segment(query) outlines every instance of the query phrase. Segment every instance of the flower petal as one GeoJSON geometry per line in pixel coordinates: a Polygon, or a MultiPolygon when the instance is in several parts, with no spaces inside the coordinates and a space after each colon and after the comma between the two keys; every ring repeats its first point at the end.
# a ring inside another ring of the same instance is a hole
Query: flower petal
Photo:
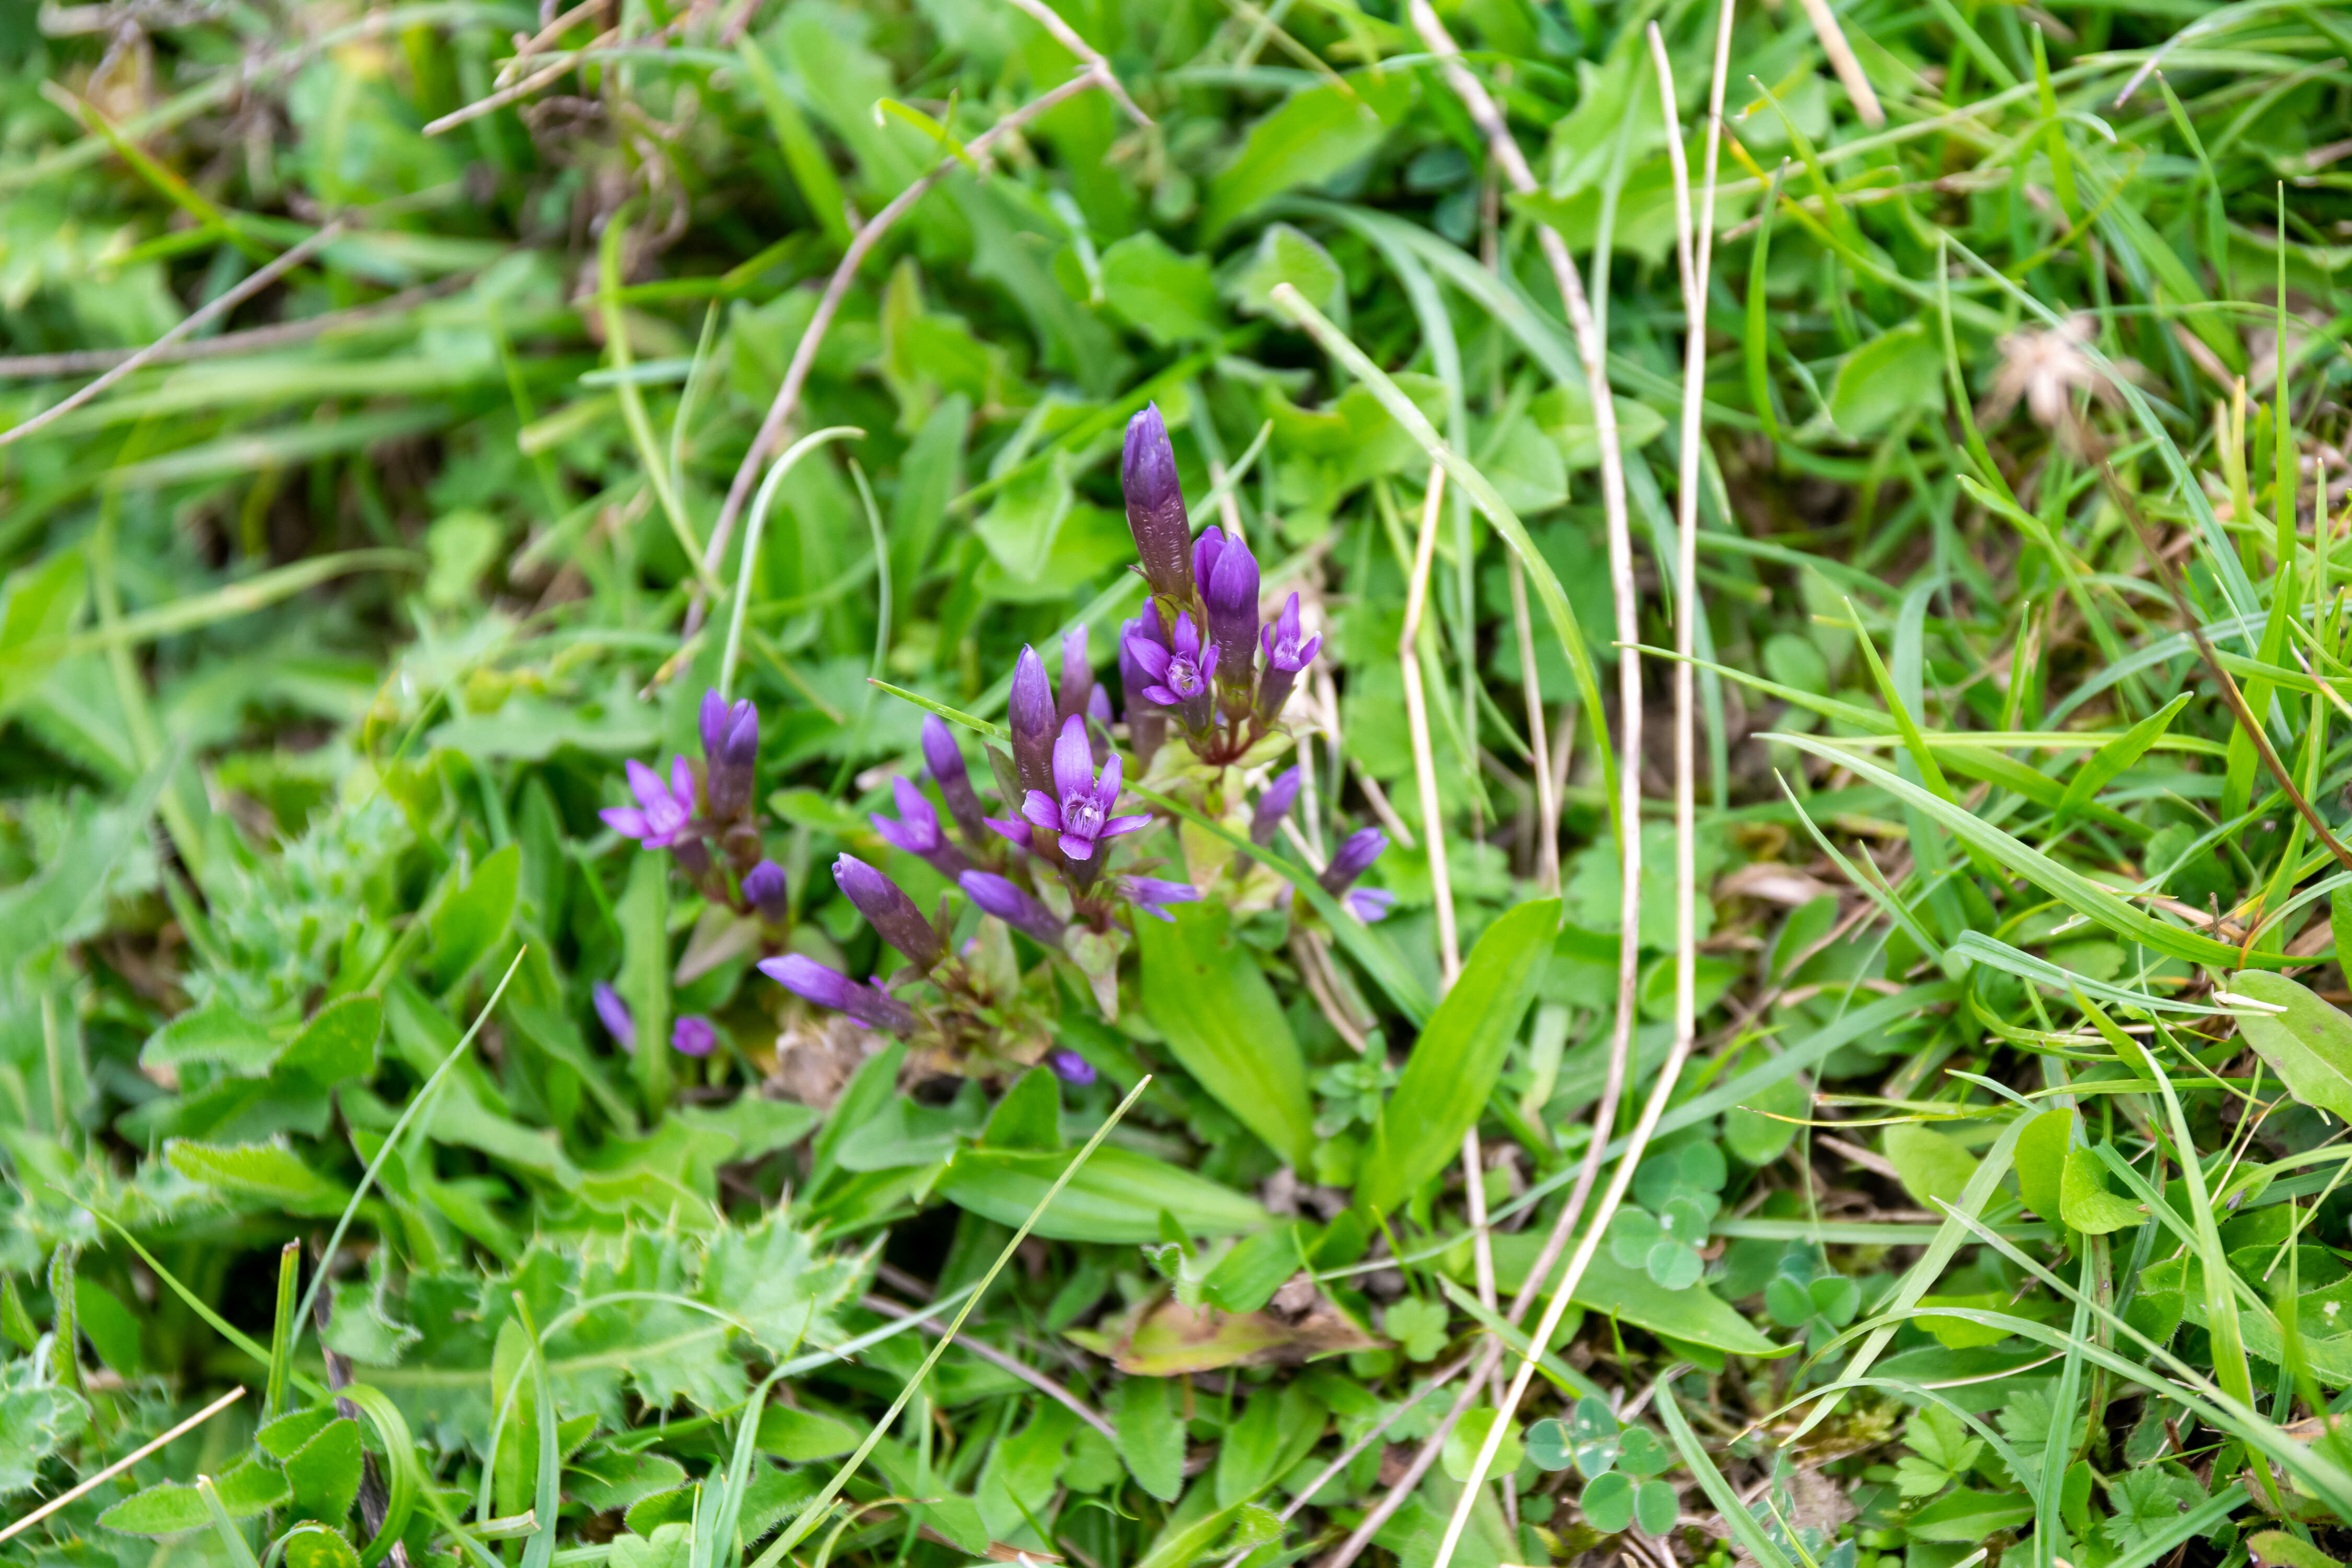
{"type": "Polygon", "coordinates": [[[1034,841],[1029,824],[1015,819],[984,818],[983,825],[1024,850],[1031,849],[1034,841]]]}
{"type": "Polygon", "coordinates": [[[1147,813],[1108,818],[1098,830],[1097,837],[1107,838],[1141,830],[1151,824],[1153,817],[1147,813]]]}
{"type": "Polygon", "coordinates": [[[1099,782],[1094,785],[1095,799],[1098,808],[1107,814],[1114,808],[1120,791],[1122,780],[1122,763],[1119,755],[1114,751],[1109,755],[1101,772],[1099,782]]]}
{"type": "MultiPolygon", "coordinates": [[[[1092,752],[1083,720],[1075,713],[1066,720],[1055,744],[1052,760],[1054,779],[1058,795],[1066,801],[1089,794],[1096,784],[1092,752]]],[[[1032,811],[1032,821],[1037,820],[1032,811]]]]}
{"type": "Polygon", "coordinates": [[[1144,700],[1163,707],[1178,707],[1182,700],[1173,690],[1164,685],[1152,685],[1145,688],[1141,694],[1144,700]]]}
{"type": "Polygon", "coordinates": [[[1062,820],[1058,804],[1042,791],[1029,790],[1024,802],[1023,814],[1028,821],[1037,826],[1057,831],[1061,828],[1062,820]]]}
{"type": "Polygon", "coordinates": [[[1143,672],[1153,680],[1163,680],[1170,659],[1169,651],[1157,642],[1147,637],[1139,636],[1127,638],[1124,646],[1128,654],[1143,672]]]}
{"type": "Polygon", "coordinates": [[[628,759],[625,763],[625,771],[630,789],[641,805],[650,808],[662,802],[667,796],[667,792],[659,774],[644,763],[635,759],[628,759]]]}
{"type": "Polygon", "coordinates": [[[670,793],[677,803],[691,812],[696,801],[695,778],[690,765],[683,753],[673,757],[671,768],[670,793]]]}
{"type": "Polygon", "coordinates": [[[599,812],[600,818],[617,832],[627,837],[643,840],[650,830],[644,812],[635,808],[606,808],[599,812]]]}
{"type": "Polygon", "coordinates": [[[1066,859],[1084,861],[1091,858],[1096,845],[1093,840],[1066,832],[1060,836],[1059,849],[1066,859]]]}

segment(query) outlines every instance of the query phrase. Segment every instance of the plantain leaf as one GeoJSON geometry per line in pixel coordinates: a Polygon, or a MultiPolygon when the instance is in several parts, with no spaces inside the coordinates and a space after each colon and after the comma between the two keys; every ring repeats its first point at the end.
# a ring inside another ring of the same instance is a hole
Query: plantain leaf
{"type": "Polygon", "coordinates": [[[1136,921],[1145,1009],[1180,1063],[1206,1090],[1294,1168],[1307,1169],[1316,1143],[1305,1065],[1289,1024],[1251,952],[1231,935],[1231,915],[1221,907],[1202,903],[1175,906],[1173,923],[1146,919],[1136,921]]]}

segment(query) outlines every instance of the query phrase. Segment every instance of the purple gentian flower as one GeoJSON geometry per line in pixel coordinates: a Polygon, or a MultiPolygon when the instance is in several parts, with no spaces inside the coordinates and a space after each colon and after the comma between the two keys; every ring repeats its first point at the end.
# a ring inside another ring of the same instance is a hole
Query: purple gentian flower
{"type": "Polygon", "coordinates": [[[1146,685],[1140,694],[1146,700],[1176,710],[1188,727],[1198,729],[1208,722],[1211,684],[1219,660],[1219,650],[1213,646],[1203,649],[1200,635],[1188,612],[1178,615],[1170,647],[1144,637],[1129,637],[1126,646],[1142,673],[1152,684],[1146,685]]]}
{"type": "Polygon", "coordinates": [[[1326,890],[1336,894],[1343,890],[1376,860],[1389,845],[1385,834],[1376,826],[1359,829],[1344,840],[1318,879],[1326,890]]]}
{"type": "Polygon", "coordinates": [[[592,986],[592,1000],[594,1010],[607,1033],[625,1050],[633,1052],[635,1046],[635,1028],[633,1015],[626,1003],[610,984],[600,981],[592,986]]]}
{"type": "Polygon", "coordinates": [[[1044,790],[1053,783],[1052,756],[1058,720],[1054,695],[1042,661],[1033,647],[1024,646],[1018,658],[1010,692],[1007,721],[1016,776],[1023,790],[1044,790]]]}
{"type": "Polygon", "coordinates": [[[714,1048],[716,1041],[715,1028],[709,1020],[698,1015],[679,1017],[675,1026],[671,1040],[672,1047],[683,1055],[695,1058],[708,1057],[714,1048]]]}
{"type": "Polygon", "coordinates": [[[911,1009],[879,988],[856,981],[798,953],[761,961],[757,968],[803,999],[845,1013],[866,1026],[903,1035],[911,1032],[917,1021],[911,1009]]]}
{"type": "Polygon", "coordinates": [[[1260,634],[1265,660],[1255,704],[1259,717],[1269,720],[1278,715],[1289,696],[1297,677],[1317,656],[1323,639],[1320,635],[1303,637],[1298,595],[1292,593],[1278,617],[1260,634]]]}
{"type": "MultiPolygon", "coordinates": [[[[1257,650],[1259,636],[1258,604],[1261,578],[1258,563],[1244,541],[1236,535],[1210,551],[1212,565],[1200,578],[1211,640],[1217,648],[1219,668],[1224,669],[1227,681],[1246,688],[1257,650]]],[[[1205,548],[1217,529],[1205,530],[1202,542],[1205,548]]],[[[1196,573],[1202,557],[1195,552],[1196,573]]]]}
{"type": "Polygon", "coordinates": [[[1264,847],[1272,843],[1282,821],[1290,811],[1302,787],[1303,774],[1300,768],[1295,765],[1270,782],[1261,793],[1255,806],[1250,835],[1253,843],[1264,847]]]}
{"type": "Polygon", "coordinates": [[[1148,772],[1152,757],[1165,739],[1166,713],[1142,695],[1151,681],[1129,645],[1138,638],[1159,645],[1157,615],[1149,615],[1123,623],[1118,643],[1118,668],[1129,743],[1139,768],[1148,772]]]}
{"type": "Polygon", "coordinates": [[[966,871],[960,879],[961,888],[984,913],[994,917],[1045,946],[1059,949],[1066,929],[1064,923],[1039,901],[1003,877],[982,871],[966,871]]]}
{"type": "Polygon", "coordinates": [[[1028,824],[1018,819],[989,817],[982,819],[986,827],[1024,851],[1034,851],[1035,846],[1033,832],[1028,824]]]}
{"type": "Polygon", "coordinates": [[[758,909],[763,918],[776,921],[782,921],[788,914],[788,880],[784,869],[772,860],[763,859],[742,878],[741,889],[745,900],[758,909]]]}
{"type": "Polygon", "coordinates": [[[668,784],[653,769],[631,758],[625,764],[626,777],[639,806],[602,809],[599,817],[622,836],[638,840],[646,850],[669,847],[693,837],[692,822],[696,805],[695,780],[688,763],[682,755],[673,758],[668,784]]]}
{"type": "Polygon", "coordinates": [[[1066,1048],[1055,1048],[1046,1056],[1045,1064],[1058,1079],[1074,1087],[1090,1087],[1097,1079],[1097,1072],[1093,1066],[1076,1051],[1066,1048]]]}
{"type": "Polygon", "coordinates": [[[706,792],[711,816],[721,823],[734,820],[749,807],[754,794],[760,724],[754,705],[746,699],[729,706],[715,689],[706,691],[698,716],[706,759],[706,792]]]}
{"type": "Polygon", "coordinates": [[[1126,428],[1122,465],[1122,481],[1128,519],[1144,575],[1154,593],[1182,604],[1193,597],[1194,581],[1189,556],[1190,527],[1172,449],[1162,416],[1153,402],[1133,416],[1126,428]]]}
{"type": "Polygon", "coordinates": [[[1196,888],[1189,884],[1148,877],[1136,876],[1118,879],[1118,889],[1139,912],[1172,924],[1173,917],[1166,913],[1162,906],[1200,900],[1201,895],[1196,888]]]}
{"type": "Polygon", "coordinates": [[[1341,900],[1342,906],[1355,918],[1366,924],[1374,923],[1385,918],[1393,905],[1396,897],[1389,891],[1378,889],[1356,888],[1349,890],[1341,900]]]}
{"type": "Polygon", "coordinates": [[[927,973],[946,956],[945,943],[908,896],[886,874],[845,853],[835,861],[832,871],[838,886],[883,939],[927,973]]]}
{"type": "Polygon", "coordinates": [[[1137,831],[1150,824],[1149,814],[1112,816],[1121,784],[1121,763],[1115,752],[1104,764],[1097,780],[1083,721],[1074,716],[1066,722],[1053,750],[1052,767],[1058,799],[1042,790],[1029,790],[1023,813],[1034,826],[1057,832],[1061,854],[1070,861],[1086,861],[1092,858],[1098,841],[1137,831]]]}
{"type": "Polygon", "coordinates": [[[936,715],[926,715],[921,728],[921,744],[927,766],[951,815],[970,842],[975,846],[984,843],[982,808],[971,783],[965,760],[950,727],[936,715]]]}
{"type": "Polygon", "coordinates": [[[925,860],[950,880],[971,867],[969,859],[942,836],[937,812],[911,782],[902,776],[894,776],[892,787],[900,819],[895,821],[877,812],[868,817],[879,835],[894,847],[925,860]]]}

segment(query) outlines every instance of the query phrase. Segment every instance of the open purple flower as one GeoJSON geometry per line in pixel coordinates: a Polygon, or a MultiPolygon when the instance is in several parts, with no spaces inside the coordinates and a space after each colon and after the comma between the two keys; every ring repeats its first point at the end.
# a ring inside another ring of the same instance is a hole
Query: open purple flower
{"type": "Polygon", "coordinates": [[[741,889],[745,900],[755,907],[763,918],[781,922],[788,916],[788,879],[783,868],[772,860],[762,859],[742,878],[741,889]]]}
{"type": "Polygon", "coordinates": [[[705,691],[698,720],[707,760],[706,790],[711,816],[720,822],[732,821],[750,806],[754,793],[759,737],[758,712],[748,699],[728,705],[716,690],[705,691]]]}
{"type": "Polygon", "coordinates": [[[1171,636],[1171,646],[1164,647],[1150,637],[1137,636],[1128,638],[1126,647],[1149,682],[1140,692],[1145,700],[1176,710],[1185,724],[1195,729],[1208,722],[1211,684],[1218,663],[1219,650],[1213,647],[1205,647],[1189,613],[1179,614],[1171,636]]]}
{"type": "Polygon", "coordinates": [[[1172,923],[1173,917],[1166,913],[1163,906],[1200,900],[1201,895],[1196,888],[1189,884],[1149,877],[1118,878],[1117,884],[1118,889],[1139,912],[1172,923]]]}
{"type": "Polygon", "coordinates": [[[845,1013],[867,1026],[903,1035],[911,1032],[917,1021],[914,1013],[903,1003],[874,985],[858,983],[803,955],[790,954],[760,962],[758,969],[803,999],[845,1013]]]}
{"type": "Polygon", "coordinates": [[[684,1055],[698,1058],[708,1057],[715,1047],[716,1035],[714,1026],[709,1019],[698,1016],[686,1016],[678,1018],[670,1041],[674,1048],[684,1055]]]}
{"type": "Polygon", "coordinates": [[[994,917],[1045,946],[1059,948],[1066,929],[1065,924],[1040,902],[1003,876],[974,870],[965,872],[960,879],[961,888],[984,913],[994,917]]]}
{"type": "Polygon", "coordinates": [[[1045,1063],[1058,1079],[1074,1087],[1086,1087],[1095,1083],[1097,1075],[1093,1066],[1076,1051],[1064,1047],[1049,1051],[1045,1063]]]}
{"type": "Polygon", "coordinates": [[[626,777],[639,806],[604,809],[598,814],[607,825],[625,837],[637,840],[647,849],[667,848],[695,837],[692,824],[696,805],[695,779],[684,756],[673,757],[668,784],[650,767],[631,758],[625,764],[626,777]]]}
{"type": "Polygon", "coordinates": [[[1303,776],[1300,767],[1293,766],[1268,783],[1255,804],[1250,836],[1253,843],[1264,847],[1272,842],[1284,818],[1288,815],[1302,787],[1303,776]]]}
{"type": "Polygon", "coordinates": [[[1304,637],[1301,624],[1298,595],[1291,594],[1282,612],[1260,635],[1265,661],[1255,705],[1261,719],[1275,719],[1287,700],[1297,679],[1319,652],[1322,636],[1304,637]]]}
{"type": "Polygon", "coordinates": [[[634,1051],[635,1045],[635,1028],[633,1015],[627,1005],[609,984],[598,981],[592,988],[592,1001],[599,1020],[611,1037],[626,1051],[634,1051]]]}
{"type": "Polygon", "coordinates": [[[1137,831],[1150,824],[1149,814],[1112,816],[1121,784],[1121,763],[1115,752],[1104,764],[1097,780],[1083,721],[1075,716],[1066,721],[1053,750],[1052,767],[1058,800],[1039,789],[1028,791],[1023,813],[1034,826],[1057,832],[1062,855],[1071,862],[1091,859],[1098,841],[1137,831]]]}
{"type": "Polygon", "coordinates": [[[891,786],[900,818],[894,820],[877,812],[868,817],[879,835],[894,847],[922,858],[951,880],[971,866],[968,858],[942,835],[937,812],[913,784],[903,776],[895,776],[891,786]]]}

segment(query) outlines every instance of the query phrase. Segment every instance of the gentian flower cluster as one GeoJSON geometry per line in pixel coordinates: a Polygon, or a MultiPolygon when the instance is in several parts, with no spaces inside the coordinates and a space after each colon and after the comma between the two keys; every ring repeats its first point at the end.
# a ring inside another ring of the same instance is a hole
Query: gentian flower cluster
{"type": "Polygon", "coordinates": [[[1121,627],[1120,667],[1130,732],[1139,755],[1149,757],[1171,722],[1201,762],[1221,766],[1241,761],[1272,730],[1298,679],[1318,654],[1322,637],[1303,633],[1298,595],[1293,593],[1270,623],[1260,621],[1260,566],[1244,541],[1213,524],[1193,540],[1165,423],[1155,404],[1135,415],[1127,428],[1123,463],[1127,514],[1144,574],[1153,593],[1142,614],[1121,627]]]}

